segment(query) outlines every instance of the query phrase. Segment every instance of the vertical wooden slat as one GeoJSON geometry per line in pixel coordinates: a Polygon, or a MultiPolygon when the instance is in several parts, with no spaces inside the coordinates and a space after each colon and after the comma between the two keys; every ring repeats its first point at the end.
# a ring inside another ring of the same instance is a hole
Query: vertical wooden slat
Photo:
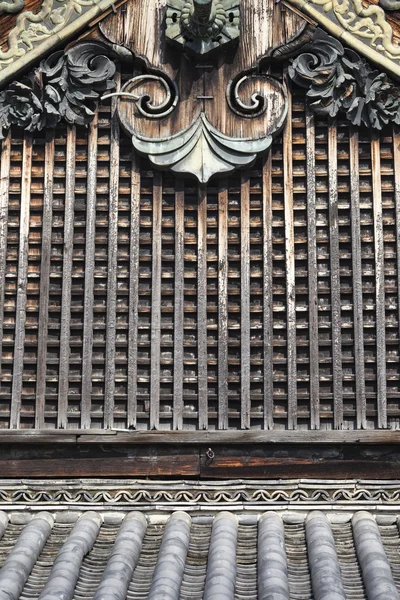
{"type": "Polygon", "coordinates": [[[362,275],[361,240],[360,207],[359,170],[359,137],[358,130],[352,128],[350,132],[350,144],[349,148],[350,156],[350,192],[352,239],[353,303],[355,367],[356,387],[356,408],[357,412],[356,423],[358,429],[367,427],[366,416],[365,373],[364,342],[363,333],[364,329],[363,310],[362,275]]]}
{"type": "Polygon", "coordinates": [[[25,326],[26,314],[27,286],[29,238],[30,206],[31,180],[32,158],[33,141],[31,133],[26,133],[24,137],[23,146],[23,157],[21,187],[20,227],[19,236],[18,269],[17,288],[15,334],[12,389],[10,425],[11,429],[19,428],[20,421],[22,386],[24,363],[25,326]]]}
{"type": "Polygon", "coordinates": [[[69,382],[71,305],[72,268],[73,250],[74,216],[75,194],[75,164],[76,142],[76,131],[74,126],[67,127],[66,154],[65,199],[64,234],[63,262],[62,285],[61,310],[60,345],[59,382],[58,407],[58,428],[67,428],[68,421],[67,416],[68,402],[69,382]]]}
{"type": "Polygon", "coordinates": [[[382,210],[381,170],[380,153],[380,144],[379,135],[374,132],[372,136],[371,147],[372,184],[373,196],[374,232],[375,266],[376,302],[376,338],[377,360],[377,394],[378,416],[378,428],[387,428],[387,409],[386,386],[386,333],[385,310],[385,284],[384,261],[383,219],[382,210]]]}
{"type": "Polygon", "coordinates": [[[84,318],[83,341],[82,393],[81,405],[81,426],[83,429],[90,428],[91,416],[90,418],[92,385],[93,328],[94,290],[95,246],[96,214],[97,163],[98,119],[97,112],[89,128],[88,143],[88,155],[87,168],[88,172],[87,181],[86,235],[85,262],[84,318]]]}
{"type": "Polygon", "coordinates": [[[273,416],[273,411],[274,407],[273,400],[273,282],[272,271],[273,267],[272,244],[272,151],[269,151],[264,160],[263,165],[263,293],[264,305],[263,312],[264,348],[264,429],[273,429],[274,425],[273,416]]]}
{"type": "Polygon", "coordinates": [[[333,120],[329,122],[328,131],[328,169],[329,191],[329,216],[330,240],[331,295],[332,345],[333,377],[333,391],[334,429],[341,429],[343,424],[343,393],[341,323],[340,273],[339,234],[338,201],[337,174],[337,131],[336,124],[333,120]]]}
{"type": "Polygon", "coordinates": [[[9,181],[11,157],[11,133],[9,131],[1,146],[0,186],[0,378],[2,367],[2,346],[3,338],[4,316],[5,284],[7,248],[8,216],[9,188],[9,181]]]}
{"type": "MultiPolygon", "coordinates": [[[[105,384],[104,417],[104,429],[112,428],[114,423],[115,368],[116,350],[116,320],[117,286],[118,237],[118,210],[119,188],[119,168],[120,156],[119,145],[120,131],[117,113],[118,98],[113,98],[111,109],[110,171],[109,180],[109,200],[108,223],[108,267],[107,290],[107,314],[106,337],[105,384]]],[[[117,91],[120,87],[120,75],[118,72],[115,78],[117,91]]]]}
{"type": "Polygon", "coordinates": [[[198,193],[198,247],[197,310],[198,360],[198,394],[199,416],[199,430],[208,429],[208,383],[207,346],[207,188],[204,184],[199,184],[198,193]]]}
{"type": "Polygon", "coordinates": [[[292,152],[292,126],[291,101],[289,101],[287,120],[283,136],[284,190],[285,237],[286,290],[287,318],[287,367],[288,417],[288,429],[297,429],[297,384],[296,361],[296,316],[295,293],[294,222],[293,197],[293,175],[292,152]]]}
{"type": "Polygon", "coordinates": [[[175,293],[174,316],[174,373],[173,428],[179,430],[183,429],[183,410],[184,406],[183,397],[183,383],[184,367],[183,363],[184,355],[184,252],[184,238],[185,234],[184,229],[184,183],[180,180],[176,180],[175,208],[175,293]]]}
{"type": "Polygon", "coordinates": [[[42,237],[41,262],[40,275],[40,293],[38,337],[37,377],[35,426],[38,430],[44,428],[45,395],[46,391],[47,351],[48,321],[50,274],[51,242],[52,232],[53,196],[54,160],[54,130],[48,130],[46,133],[43,208],[42,237]]]}
{"type": "Polygon", "coordinates": [[[318,332],[318,311],[317,268],[316,223],[316,197],[315,128],[314,115],[306,102],[306,151],[307,155],[306,159],[307,177],[307,220],[308,242],[308,275],[309,297],[309,337],[310,403],[311,429],[320,429],[319,392],[319,355],[318,332]]]}
{"type": "Polygon", "coordinates": [[[152,302],[151,311],[151,363],[150,386],[150,429],[159,429],[160,389],[160,371],[161,331],[161,281],[162,259],[161,255],[162,247],[162,175],[156,171],[154,173],[153,196],[153,229],[152,233],[153,237],[152,248],[152,302]]]}
{"type": "Polygon", "coordinates": [[[218,195],[218,306],[218,429],[228,429],[228,190],[226,182],[220,183],[220,189],[218,195]]]}
{"type": "Polygon", "coordinates": [[[398,336],[400,341],[400,128],[397,126],[393,126],[393,154],[394,176],[395,201],[396,221],[396,237],[397,271],[397,285],[398,307],[398,336]]]}
{"type": "Polygon", "coordinates": [[[128,428],[136,428],[137,424],[137,375],[138,331],[138,303],[139,281],[139,252],[140,230],[140,178],[139,159],[133,152],[132,162],[131,185],[130,239],[129,300],[128,365],[128,381],[127,392],[128,396],[127,417],[127,424],[128,428]]]}
{"type": "Polygon", "coordinates": [[[250,357],[251,353],[250,340],[250,180],[248,172],[241,174],[241,425],[242,429],[250,429],[250,415],[251,409],[250,386],[250,357]]]}

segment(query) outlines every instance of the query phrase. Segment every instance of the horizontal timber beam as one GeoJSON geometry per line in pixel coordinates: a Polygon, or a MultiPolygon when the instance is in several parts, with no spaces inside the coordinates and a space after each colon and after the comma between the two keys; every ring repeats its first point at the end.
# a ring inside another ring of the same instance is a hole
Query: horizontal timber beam
{"type": "Polygon", "coordinates": [[[303,444],[374,444],[395,444],[400,443],[400,431],[388,430],[336,431],[210,431],[126,431],[106,430],[70,430],[4,430],[0,432],[0,443],[13,443],[64,444],[68,443],[85,444],[117,444],[148,445],[157,444],[182,445],[224,445],[303,444]]]}

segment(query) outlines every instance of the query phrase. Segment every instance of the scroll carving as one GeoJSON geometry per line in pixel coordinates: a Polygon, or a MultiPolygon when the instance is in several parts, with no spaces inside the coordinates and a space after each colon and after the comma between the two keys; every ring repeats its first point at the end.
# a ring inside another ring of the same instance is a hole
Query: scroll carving
{"type": "Polygon", "coordinates": [[[230,172],[237,168],[248,166],[255,161],[257,155],[270,147],[274,135],[281,130],[287,115],[287,99],[285,89],[281,83],[271,76],[246,75],[238,79],[237,83],[227,87],[227,104],[243,119],[254,117],[264,118],[264,135],[257,137],[235,137],[226,135],[212,124],[213,112],[201,111],[196,119],[185,128],[174,135],[165,137],[144,135],[140,133],[139,125],[142,118],[163,119],[175,110],[179,110],[179,97],[177,89],[170,89],[165,96],[166,78],[153,77],[153,83],[157,82],[159,91],[163,81],[164,93],[157,102],[156,98],[143,90],[143,86],[151,76],[144,75],[132,79],[126,84],[121,93],[111,95],[120,97],[118,113],[124,129],[131,135],[134,148],[139,152],[147,156],[159,168],[168,168],[175,172],[194,175],[200,182],[205,183],[214,175],[230,172]],[[136,86],[141,87],[140,94],[136,86]]]}
{"type": "Polygon", "coordinates": [[[62,119],[71,124],[86,125],[92,120],[98,99],[105,91],[114,88],[115,63],[106,55],[110,52],[101,44],[94,41],[76,45],[65,53],[57,52],[41,63],[39,69],[19,82],[14,82],[0,94],[0,125],[2,133],[13,124],[29,131],[41,130],[45,127],[53,127],[62,119]]]}
{"type": "Polygon", "coordinates": [[[11,3],[6,0],[5,0],[1,2],[0,3],[0,15],[7,14],[14,14],[19,12],[24,8],[25,4],[25,0],[11,0],[11,3]]]}
{"type": "Polygon", "coordinates": [[[307,95],[310,99],[310,106],[315,112],[328,115],[332,117],[337,115],[339,111],[344,112],[348,120],[355,125],[363,125],[380,130],[385,125],[390,122],[400,124],[400,89],[386,74],[375,69],[370,65],[354,51],[343,47],[341,43],[318,28],[310,44],[303,47],[300,55],[294,59],[288,73],[295,83],[307,89],[307,95]]]}

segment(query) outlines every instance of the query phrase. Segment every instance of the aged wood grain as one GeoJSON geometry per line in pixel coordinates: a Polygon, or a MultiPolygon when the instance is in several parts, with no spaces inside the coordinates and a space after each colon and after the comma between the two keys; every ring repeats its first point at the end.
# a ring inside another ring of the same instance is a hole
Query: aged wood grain
{"type": "Polygon", "coordinates": [[[198,357],[198,369],[197,373],[198,385],[199,425],[199,430],[208,429],[208,371],[207,340],[207,187],[199,183],[198,194],[198,229],[197,234],[198,238],[197,247],[197,331],[198,339],[197,343],[198,357]]]}
{"type": "Polygon", "coordinates": [[[3,339],[4,314],[5,298],[5,287],[6,270],[7,248],[8,216],[9,192],[9,179],[10,169],[11,147],[11,134],[9,133],[3,141],[1,148],[0,185],[0,378],[2,369],[3,339]]]}
{"type": "Polygon", "coordinates": [[[250,429],[250,413],[251,409],[250,386],[250,380],[251,368],[250,359],[251,355],[250,338],[251,333],[250,328],[250,231],[249,227],[250,223],[250,182],[248,173],[242,173],[241,180],[241,285],[241,429],[250,429]]]}
{"type": "Polygon", "coordinates": [[[53,206],[54,153],[54,130],[46,131],[45,158],[44,188],[43,199],[42,252],[41,260],[40,277],[40,295],[38,341],[37,378],[36,405],[35,426],[39,429],[44,427],[44,414],[46,387],[46,371],[48,323],[49,299],[50,275],[51,243],[53,206]]]}
{"type": "Polygon", "coordinates": [[[70,335],[71,313],[71,300],[73,253],[74,211],[75,199],[75,163],[76,141],[76,128],[73,126],[67,128],[66,151],[65,174],[65,210],[64,233],[63,270],[61,304],[60,347],[59,382],[57,423],[58,427],[62,429],[67,427],[68,421],[67,417],[69,384],[70,358],[70,335]]]}
{"type": "Polygon", "coordinates": [[[219,429],[228,429],[228,196],[227,181],[220,182],[218,197],[218,425],[219,429]]]}
{"type": "Polygon", "coordinates": [[[131,186],[130,195],[130,240],[129,273],[128,338],[128,374],[127,393],[128,397],[127,402],[127,428],[135,428],[137,423],[137,368],[138,324],[138,303],[139,281],[139,251],[140,229],[140,159],[133,153],[132,160],[132,165],[130,185],[131,186]]]}
{"type": "Polygon", "coordinates": [[[18,258],[18,288],[16,302],[16,312],[15,335],[13,370],[10,424],[10,429],[17,429],[20,425],[24,362],[26,309],[27,295],[28,257],[29,233],[30,207],[30,202],[32,171],[32,161],[33,141],[32,134],[26,133],[24,137],[23,146],[23,158],[21,187],[19,245],[18,258]]]}
{"type": "MultiPolygon", "coordinates": [[[[119,148],[120,131],[117,114],[117,99],[113,97],[111,112],[111,123],[109,197],[108,224],[108,268],[107,291],[107,320],[106,343],[105,386],[104,413],[104,425],[105,429],[113,427],[114,417],[115,373],[116,345],[117,274],[118,254],[118,222],[119,178],[120,155],[119,148]]],[[[120,88],[120,73],[117,73],[115,79],[117,92],[120,88]]]]}
{"type": "Polygon", "coordinates": [[[354,314],[354,339],[356,387],[357,423],[357,428],[366,428],[367,424],[366,419],[365,371],[364,336],[363,302],[362,285],[362,265],[361,242],[360,211],[359,168],[358,144],[359,140],[358,131],[352,127],[350,134],[350,182],[351,204],[352,244],[352,251],[354,314]]]}
{"type": "Polygon", "coordinates": [[[307,222],[308,244],[308,268],[309,304],[308,308],[309,314],[309,350],[310,354],[309,358],[310,370],[310,407],[311,417],[310,421],[311,429],[320,429],[319,369],[318,317],[318,291],[317,287],[318,283],[316,231],[316,175],[315,152],[315,118],[307,102],[306,107],[306,135],[307,141],[306,145],[307,159],[307,222]]]}
{"type": "Polygon", "coordinates": [[[131,458],[120,457],[116,458],[89,458],[85,459],[75,458],[28,460],[0,460],[0,468],[5,478],[26,477],[55,478],[60,477],[138,477],[183,476],[199,476],[199,458],[193,454],[176,456],[170,454],[167,456],[146,456],[131,458]]]}
{"type": "Polygon", "coordinates": [[[273,429],[274,425],[273,416],[273,280],[272,223],[272,152],[269,152],[263,160],[262,178],[263,192],[262,198],[263,206],[262,218],[263,220],[263,347],[264,412],[264,429],[273,429]]]}
{"type": "Polygon", "coordinates": [[[85,429],[90,427],[90,423],[91,419],[90,415],[92,388],[93,329],[94,285],[95,249],[96,208],[98,133],[98,114],[97,114],[89,127],[88,144],[88,168],[87,191],[86,225],[85,270],[84,315],[83,348],[82,353],[83,358],[82,377],[81,420],[81,427],[85,429]]]}
{"type": "Polygon", "coordinates": [[[295,257],[294,234],[293,183],[292,140],[292,126],[291,103],[289,100],[288,116],[283,135],[284,169],[283,173],[285,224],[285,253],[286,275],[286,295],[287,317],[287,385],[288,407],[288,425],[289,429],[297,429],[297,376],[296,353],[296,314],[295,291],[295,257]]]}
{"type": "Polygon", "coordinates": [[[343,384],[342,355],[341,312],[340,283],[340,261],[339,238],[338,198],[337,179],[337,131],[336,124],[333,120],[328,127],[328,151],[329,205],[330,249],[331,287],[331,299],[332,307],[331,311],[332,329],[333,394],[334,414],[334,427],[339,430],[343,425],[343,384]]]}
{"type": "Polygon", "coordinates": [[[397,262],[397,283],[398,305],[398,335],[400,340],[400,259],[399,261],[400,253],[400,128],[394,125],[393,132],[393,152],[394,174],[395,211],[396,219],[396,225],[395,229],[396,233],[396,251],[398,259],[397,262]]]}
{"type": "Polygon", "coordinates": [[[384,428],[387,427],[386,371],[386,330],[385,307],[385,287],[384,254],[383,222],[382,205],[381,169],[380,150],[380,141],[377,133],[372,134],[371,150],[372,182],[374,225],[375,272],[376,298],[376,341],[377,363],[377,393],[378,415],[378,427],[384,428]]]}
{"type": "Polygon", "coordinates": [[[151,364],[150,387],[150,429],[158,429],[159,425],[160,393],[160,356],[161,342],[160,338],[161,334],[161,276],[162,266],[161,262],[162,242],[162,195],[163,191],[162,182],[162,176],[159,172],[154,172],[153,195],[152,260],[151,317],[151,364]]]}
{"type": "Polygon", "coordinates": [[[175,292],[174,315],[174,388],[173,425],[174,429],[183,430],[183,395],[184,357],[184,252],[185,248],[184,213],[184,204],[185,198],[184,185],[182,181],[178,180],[176,185],[175,202],[175,292]]]}

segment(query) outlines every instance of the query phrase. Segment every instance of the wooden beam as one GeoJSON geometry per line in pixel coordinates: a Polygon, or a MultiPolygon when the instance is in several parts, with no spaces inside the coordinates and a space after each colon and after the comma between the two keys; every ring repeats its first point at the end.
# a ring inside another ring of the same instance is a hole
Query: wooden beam
{"type": "Polygon", "coordinates": [[[91,420],[90,416],[92,385],[93,330],[94,290],[95,246],[96,212],[97,172],[98,113],[97,112],[89,128],[88,143],[88,159],[87,168],[88,172],[87,187],[86,232],[85,265],[84,315],[83,345],[82,356],[83,361],[82,374],[81,419],[81,427],[85,429],[90,428],[90,424],[91,420]]]}
{"type": "MultiPolygon", "coordinates": [[[[118,100],[115,96],[112,100],[111,115],[110,166],[108,221],[108,265],[106,343],[105,377],[104,428],[112,428],[114,423],[115,370],[116,348],[117,288],[118,246],[118,205],[119,201],[120,133],[117,112],[118,100]]],[[[120,74],[118,71],[115,78],[117,92],[120,88],[120,74]]]]}
{"type": "Polygon", "coordinates": [[[315,430],[303,431],[291,430],[281,431],[277,430],[271,431],[236,431],[152,431],[118,432],[112,437],[104,437],[101,432],[90,436],[78,435],[78,443],[145,444],[186,444],[197,445],[230,444],[235,445],[250,444],[330,444],[389,444],[400,443],[400,431],[367,430],[359,431],[354,430],[348,431],[319,431],[315,430]]]}
{"type": "Polygon", "coordinates": [[[28,258],[29,244],[30,209],[32,169],[33,139],[32,134],[26,133],[24,137],[23,146],[23,156],[21,190],[18,264],[18,273],[15,326],[15,336],[13,370],[12,391],[10,425],[10,429],[16,429],[20,427],[21,404],[24,364],[25,336],[26,309],[27,297],[28,258]]]}
{"type": "Polygon", "coordinates": [[[198,367],[197,375],[198,383],[199,430],[204,430],[208,428],[208,365],[207,342],[207,187],[199,183],[198,194],[198,233],[197,249],[198,255],[197,292],[198,303],[197,307],[198,315],[197,323],[198,367]]]}
{"type": "Polygon", "coordinates": [[[130,233],[129,281],[128,353],[127,420],[128,429],[131,427],[136,428],[137,422],[137,374],[138,330],[138,309],[139,287],[139,252],[140,230],[140,171],[139,167],[140,159],[133,151],[132,160],[131,186],[130,233]]]}
{"type": "Polygon", "coordinates": [[[67,127],[65,175],[65,209],[62,282],[61,313],[59,380],[57,426],[60,428],[66,428],[68,423],[67,413],[68,405],[70,358],[70,334],[71,312],[72,269],[73,263],[73,241],[75,198],[75,164],[76,142],[76,130],[74,126],[67,127]]]}

